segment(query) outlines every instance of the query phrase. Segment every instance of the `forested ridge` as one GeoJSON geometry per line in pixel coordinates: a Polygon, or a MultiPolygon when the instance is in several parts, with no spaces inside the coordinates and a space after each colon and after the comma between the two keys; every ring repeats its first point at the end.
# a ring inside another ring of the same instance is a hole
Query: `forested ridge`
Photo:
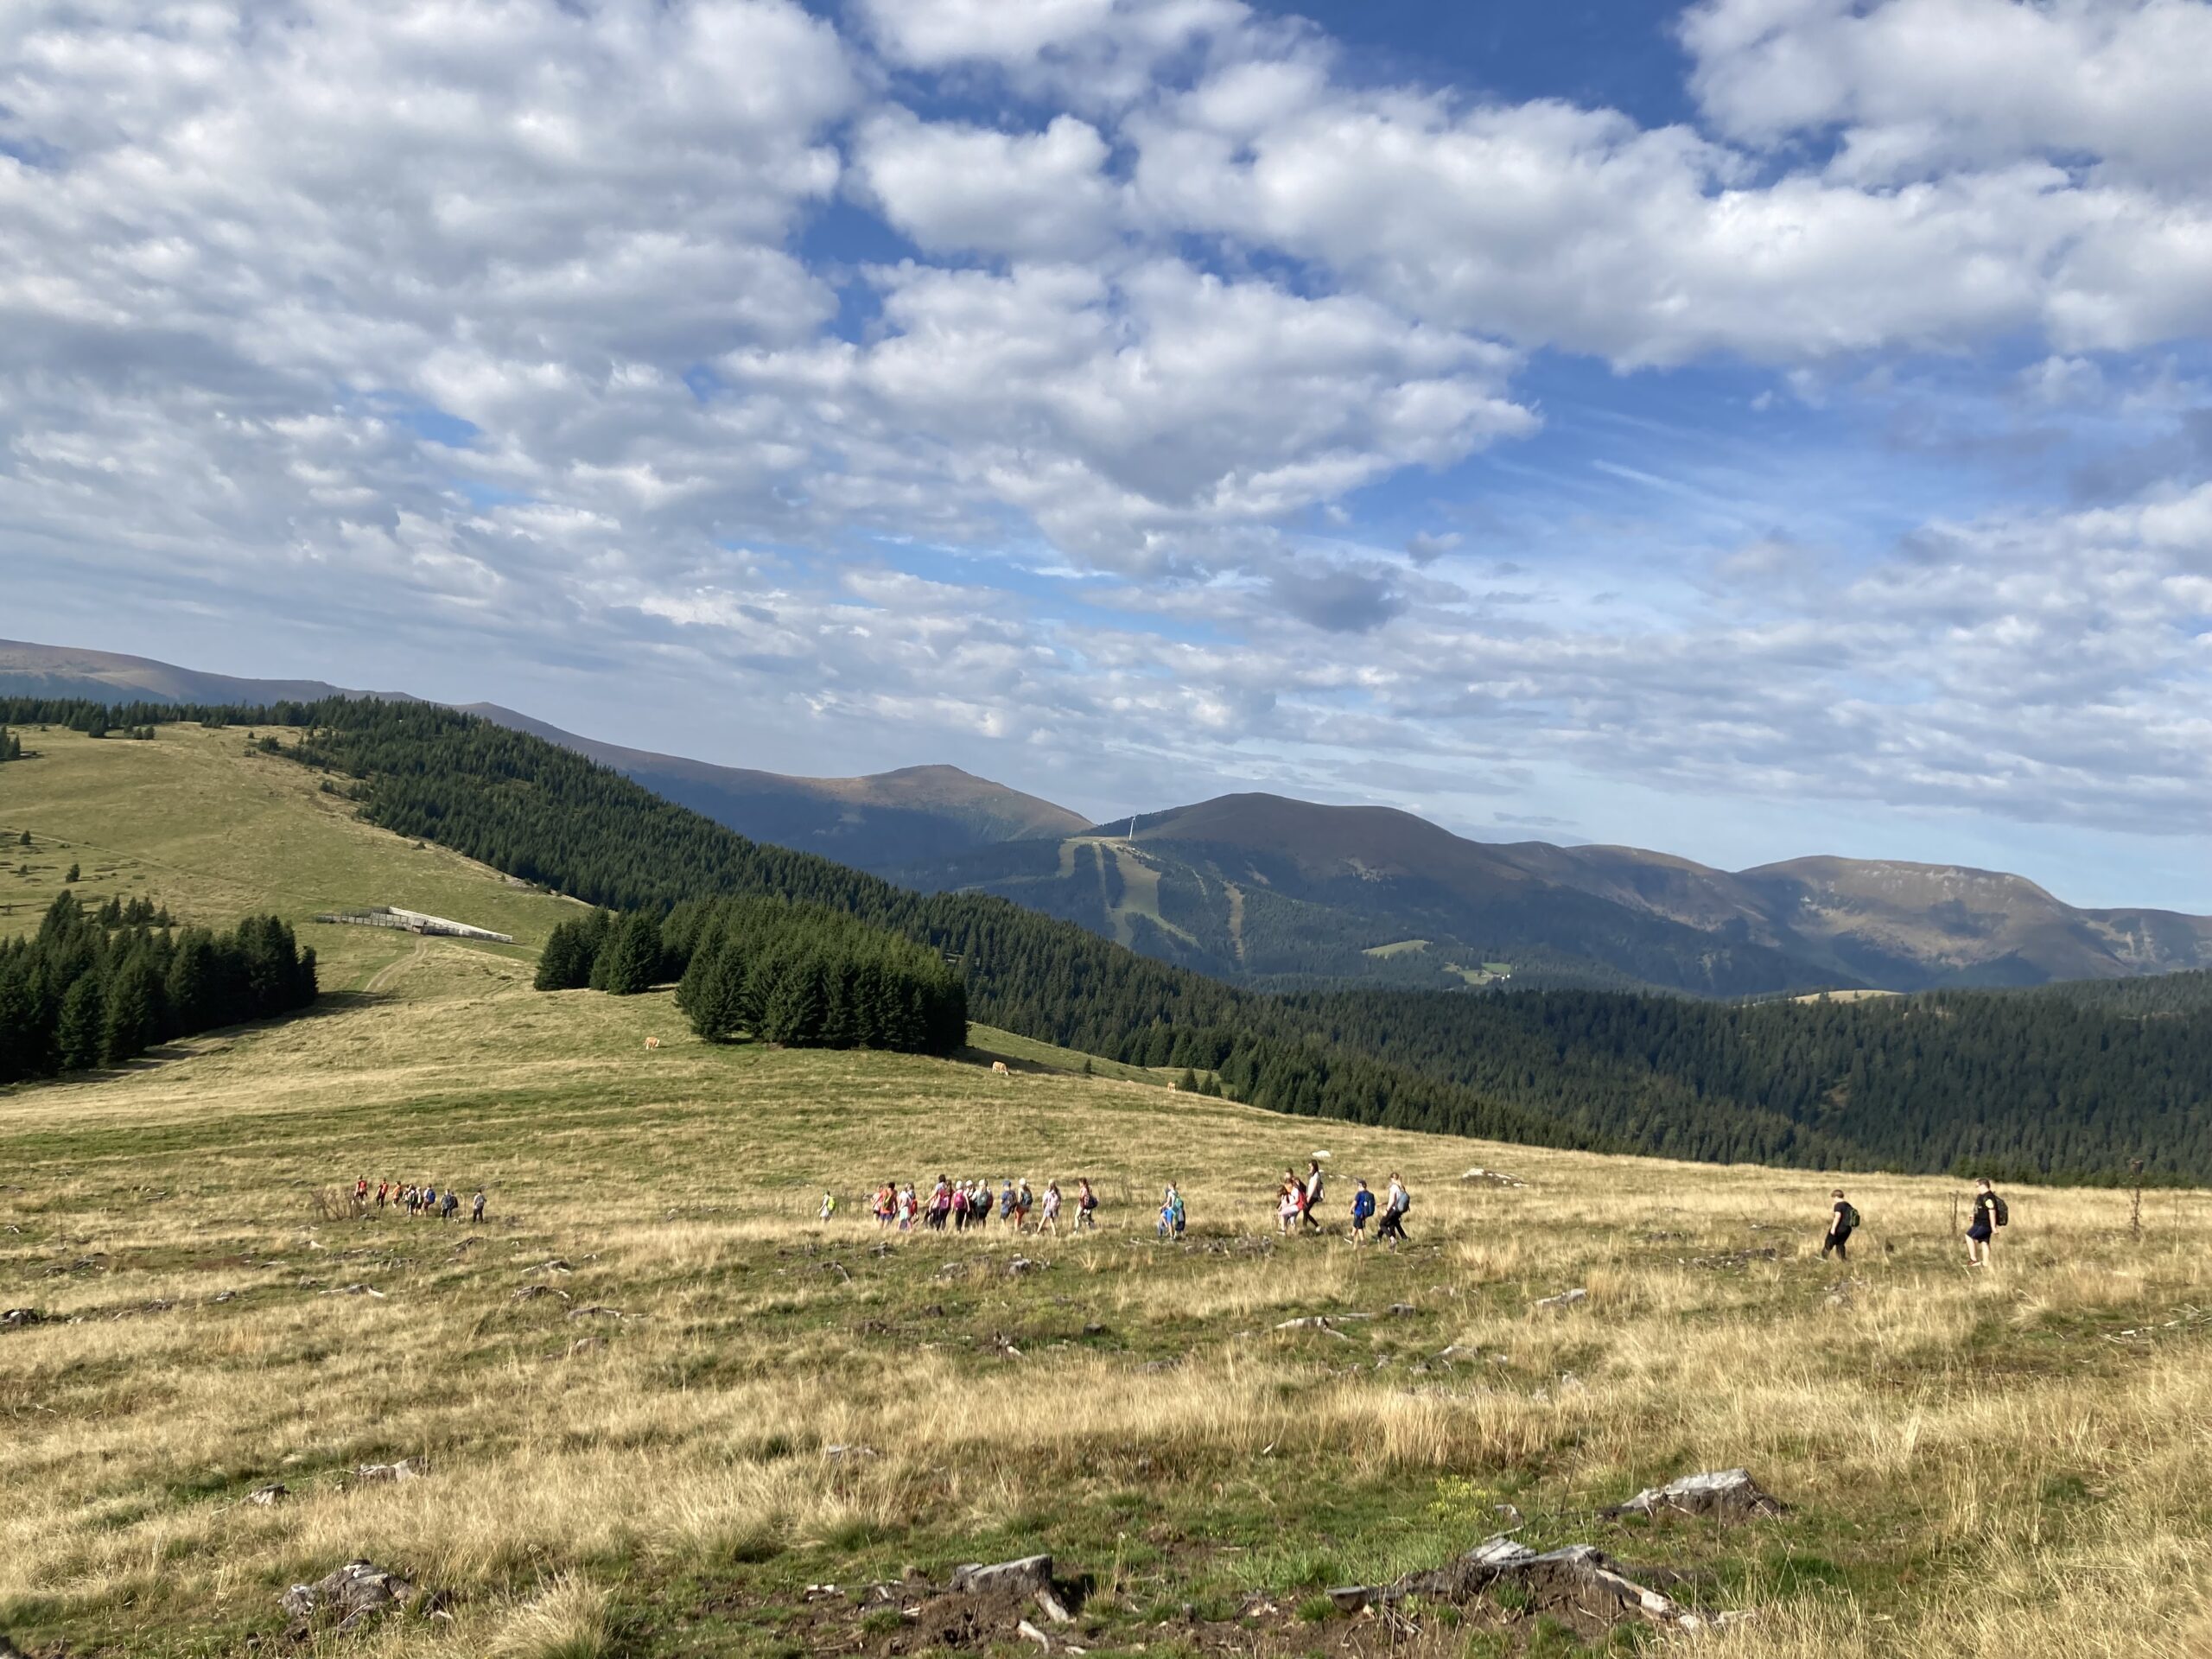
{"type": "Polygon", "coordinates": [[[2171,987],[2172,1000],[2194,1012],[2164,1011],[2154,994],[2134,1013],[2130,991],[2157,992],[2164,981],[2153,978],[2018,991],[1940,991],[1869,1000],[1726,1004],[1671,996],[1567,990],[1465,995],[1368,991],[1291,999],[1333,1042],[1386,1053],[1415,1069],[1450,1067],[1474,1089],[1560,1114],[1654,1153],[1688,1158],[1724,1156],[1927,1171],[1971,1169],[2010,1179],[2057,1176],[2094,1183],[2117,1179],[2136,1155],[2155,1179],[2204,1181],[2212,1169],[2212,1012],[2204,988],[2171,987]]]}
{"type": "MultiPolygon", "coordinates": [[[[1041,1039],[1137,1064],[1196,1068],[1239,1098],[1277,1110],[1548,1144],[1642,1150],[1690,1159],[1929,1171],[1972,1166],[2006,1177],[2113,1180],[2139,1155],[2156,1180],[2212,1180],[2212,976],[2019,992],[1945,992],[1855,1002],[1731,1004],[1618,992],[1342,992],[1276,997],[1230,987],[1116,946],[1080,928],[981,894],[916,894],[815,856],[757,844],[544,741],[429,705],[340,701],[268,710],[105,709],[111,723],[188,717],[308,729],[286,754],[346,777],[367,817],[605,907],[679,918],[701,900],[752,896],[822,907],[903,935],[957,964],[972,1016],[1041,1039]]],[[[0,704],[0,715],[18,726],[60,715],[60,705],[0,704]]]]}

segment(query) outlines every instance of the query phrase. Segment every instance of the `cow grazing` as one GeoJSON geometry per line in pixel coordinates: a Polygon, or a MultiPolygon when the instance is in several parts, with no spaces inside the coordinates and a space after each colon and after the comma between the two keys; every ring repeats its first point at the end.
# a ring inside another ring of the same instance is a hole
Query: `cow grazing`
{"type": "Polygon", "coordinates": [[[658,1050],[660,1046],[660,1039],[657,1037],[650,1036],[645,1039],[645,1046],[649,1050],[658,1050]]]}
{"type": "Polygon", "coordinates": [[[1002,1060],[995,1060],[992,1064],[992,1071],[994,1075],[1001,1076],[1010,1076],[1010,1071],[1007,1063],[1002,1060]]]}

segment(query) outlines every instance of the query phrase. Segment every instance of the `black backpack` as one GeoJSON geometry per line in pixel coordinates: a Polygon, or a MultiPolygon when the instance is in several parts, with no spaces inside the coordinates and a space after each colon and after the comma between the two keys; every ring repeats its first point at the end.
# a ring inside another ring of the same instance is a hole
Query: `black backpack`
{"type": "Polygon", "coordinates": [[[1997,1227],[2002,1228],[2009,1225],[2009,1210],[2005,1201],[2002,1197],[1992,1193],[1993,1220],[1997,1227]]]}
{"type": "Polygon", "coordinates": [[[1847,1201],[1844,1205],[1842,1221],[1847,1230],[1857,1230],[1861,1225],[1860,1214],[1856,1208],[1847,1201]]]}

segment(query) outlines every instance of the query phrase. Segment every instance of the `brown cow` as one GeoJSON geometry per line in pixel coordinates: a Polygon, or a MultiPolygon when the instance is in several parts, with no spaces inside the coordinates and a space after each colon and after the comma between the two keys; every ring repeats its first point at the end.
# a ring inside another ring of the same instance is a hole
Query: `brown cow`
{"type": "Polygon", "coordinates": [[[654,1036],[649,1036],[645,1040],[645,1046],[649,1050],[657,1050],[660,1046],[660,1039],[654,1036]]]}
{"type": "Polygon", "coordinates": [[[1010,1071],[1007,1063],[1002,1060],[995,1060],[992,1064],[992,1071],[994,1075],[1001,1076],[1010,1076],[1010,1071]]]}

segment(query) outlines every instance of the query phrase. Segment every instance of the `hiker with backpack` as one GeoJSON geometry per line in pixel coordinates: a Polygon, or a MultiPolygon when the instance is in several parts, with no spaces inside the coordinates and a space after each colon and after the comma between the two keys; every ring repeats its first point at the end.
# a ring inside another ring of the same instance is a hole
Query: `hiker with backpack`
{"type": "Polygon", "coordinates": [[[1078,1178],[1075,1230],[1078,1231],[1095,1230],[1097,1199],[1090,1181],[1085,1178],[1078,1178]]]}
{"type": "Polygon", "coordinates": [[[485,1191],[480,1188],[475,1192],[471,1201],[471,1226],[483,1224],[485,1217],[486,1197],[485,1191]]]}
{"type": "Polygon", "coordinates": [[[1302,1220],[1316,1233],[1323,1230],[1316,1213],[1324,1198],[1325,1180],[1319,1160],[1316,1158],[1309,1160],[1309,1171],[1303,1183],[1302,1220]]]}
{"type": "Polygon", "coordinates": [[[1185,1231],[1185,1217],[1183,1201],[1176,1185],[1171,1183],[1166,1187],[1158,1224],[1158,1236],[1164,1240],[1179,1239],[1185,1231]]]}
{"type": "Polygon", "coordinates": [[[1410,1208],[1410,1196],[1396,1171],[1390,1177],[1377,1230],[1378,1240],[1388,1241],[1394,1250],[1400,1243],[1410,1243],[1402,1227],[1403,1217],[1410,1208]]]}
{"type": "Polygon", "coordinates": [[[1824,1259],[1832,1250],[1840,1260],[1848,1262],[1847,1244],[1852,1233],[1861,1224],[1859,1212],[1846,1198],[1843,1190],[1838,1187],[1833,1193],[1834,1201],[1828,1230],[1823,1242],[1821,1255],[1824,1259]]]}
{"type": "Polygon", "coordinates": [[[1363,1179],[1357,1182],[1351,1209],[1351,1240],[1357,1244],[1363,1244],[1367,1239],[1367,1225],[1376,1211],[1376,1198],[1363,1179]]]}
{"type": "Polygon", "coordinates": [[[2009,1213],[2005,1201],[1994,1192],[1992,1184],[1987,1178],[1977,1178],[1972,1222],[1966,1234],[1968,1267],[1986,1268],[1990,1264],[1990,1247],[1995,1229],[2008,1225],[2009,1213]]]}

